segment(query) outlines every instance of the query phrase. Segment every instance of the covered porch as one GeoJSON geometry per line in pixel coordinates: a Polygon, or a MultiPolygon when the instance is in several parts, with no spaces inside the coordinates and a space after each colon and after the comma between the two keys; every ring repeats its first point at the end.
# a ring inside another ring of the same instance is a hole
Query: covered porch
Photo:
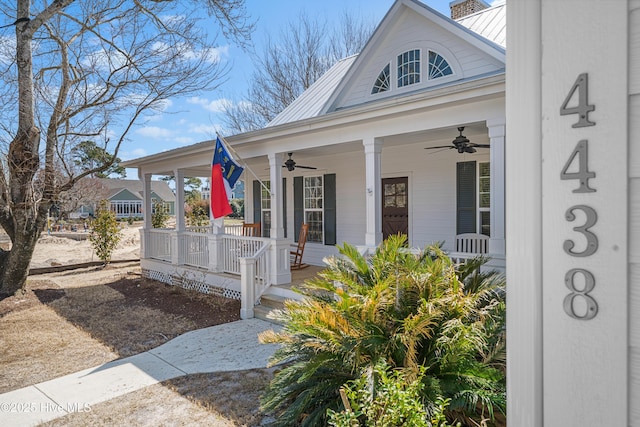
{"type": "Polygon", "coordinates": [[[356,246],[364,253],[375,249],[387,235],[399,232],[407,234],[410,247],[420,249],[437,242],[458,262],[481,253],[490,256],[490,267],[505,271],[504,177],[505,127],[502,76],[485,78],[484,84],[466,89],[464,96],[454,92],[424,99],[417,99],[399,109],[362,107],[287,124],[278,125],[227,138],[236,159],[245,166],[245,222],[261,224],[261,237],[242,236],[238,227],[225,226],[219,219],[207,227],[189,227],[185,220],[184,177],[207,177],[210,171],[214,140],[127,162],[127,167],[137,167],[144,184],[144,212],[151,212],[151,181],[153,176],[172,175],[176,177],[176,225],[174,229],[153,229],[148,215],[142,233],[141,261],[144,274],[159,281],[203,290],[242,300],[242,317],[252,317],[254,305],[259,303],[261,295],[292,282],[289,254],[302,223],[310,224],[303,262],[322,267],[324,258],[338,253],[336,245],[346,242],[356,246]],[[462,127],[466,138],[482,147],[464,152],[449,148],[462,127]],[[462,249],[456,242],[461,234],[482,237],[482,245],[462,249]],[[293,168],[284,167],[290,153],[296,164],[293,168]]]}

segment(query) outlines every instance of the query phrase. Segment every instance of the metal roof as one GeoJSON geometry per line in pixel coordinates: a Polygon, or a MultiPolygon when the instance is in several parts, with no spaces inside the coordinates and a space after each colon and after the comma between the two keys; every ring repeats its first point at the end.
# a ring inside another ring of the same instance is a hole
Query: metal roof
{"type": "Polygon", "coordinates": [[[460,24],[501,46],[506,48],[506,4],[504,3],[475,13],[461,18],[456,21],[460,24]]]}
{"type": "Polygon", "coordinates": [[[269,123],[268,122],[267,127],[274,126],[307,118],[318,116],[340,82],[342,80],[357,57],[357,55],[353,55],[339,61],[335,64],[269,123]]]}

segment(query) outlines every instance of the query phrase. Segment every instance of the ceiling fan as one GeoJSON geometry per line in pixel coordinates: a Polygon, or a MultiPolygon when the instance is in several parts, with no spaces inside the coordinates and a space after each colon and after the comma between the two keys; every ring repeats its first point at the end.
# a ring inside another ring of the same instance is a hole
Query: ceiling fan
{"type": "Polygon", "coordinates": [[[288,159],[284,162],[283,167],[286,167],[288,171],[292,171],[296,168],[311,169],[318,169],[315,167],[299,165],[292,159],[292,154],[294,154],[290,152],[289,154],[288,152],[288,159]]]}
{"type": "Polygon", "coordinates": [[[457,128],[460,133],[452,142],[453,145],[443,146],[427,147],[424,149],[444,149],[442,148],[456,149],[460,153],[474,153],[477,151],[476,148],[488,148],[491,146],[488,144],[480,144],[472,143],[461,133],[464,131],[464,127],[459,127],[457,128]]]}

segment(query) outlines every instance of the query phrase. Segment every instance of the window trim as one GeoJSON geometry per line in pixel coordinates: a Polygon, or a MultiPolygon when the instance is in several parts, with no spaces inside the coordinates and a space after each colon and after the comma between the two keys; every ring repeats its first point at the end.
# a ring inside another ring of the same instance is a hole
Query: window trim
{"type": "Polygon", "coordinates": [[[392,82],[393,80],[391,67],[391,63],[387,62],[382,69],[378,74],[373,83],[370,95],[377,95],[381,93],[388,92],[392,90],[392,82]],[[386,71],[387,75],[387,79],[386,80],[387,86],[385,89],[377,84],[380,79],[380,76],[386,71]]]}
{"type": "Polygon", "coordinates": [[[307,217],[307,212],[320,212],[322,217],[320,222],[321,226],[320,235],[322,240],[313,240],[311,237],[312,231],[310,226],[307,242],[311,243],[324,244],[325,242],[325,191],[324,187],[325,181],[324,175],[320,174],[321,175],[306,175],[302,177],[303,197],[303,222],[308,224],[307,217]],[[307,208],[307,191],[306,193],[307,185],[307,180],[311,178],[320,178],[320,185],[312,188],[319,188],[322,194],[319,200],[321,200],[321,208],[307,208]]]}
{"type": "Polygon", "coordinates": [[[489,213],[489,234],[485,234],[490,237],[491,235],[491,186],[490,188],[491,176],[490,161],[477,161],[476,177],[477,189],[477,195],[476,199],[477,203],[477,224],[476,228],[478,234],[484,234],[482,228],[483,228],[482,219],[482,213],[489,213]],[[489,194],[489,205],[486,207],[481,207],[481,194],[489,194]],[[481,179],[489,179],[489,190],[485,192],[481,192],[481,179]],[[483,163],[487,165],[489,173],[485,176],[481,175],[481,171],[483,163]]]}
{"type": "Polygon", "coordinates": [[[422,53],[422,48],[410,48],[396,55],[396,65],[395,69],[396,73],[395,78],[396,88],[400,90],[406,88],[424,83],[424,79],[422,78],[423,72],[422,64],[424,55],[422,53]],[[404,66],[410,67],[409,66],[414,63],[414,68],[412,72],[407,72],[407,74],[400,77],[399,69],[404,66]],[[409,78],[417,75],[417,81],[410,83],[400,85],[400,79],[409,78]],[[414,53],[414,60],[408,59],[408,61],[401,64],[399,62],[400,58],[406,54],[410,57],[409,53],[414,53]],[[418,52],[419,59],[415,60],[415,52],[418,52]],[[415,71],[415,64],[417,64],[418,72],[415,71]]]}

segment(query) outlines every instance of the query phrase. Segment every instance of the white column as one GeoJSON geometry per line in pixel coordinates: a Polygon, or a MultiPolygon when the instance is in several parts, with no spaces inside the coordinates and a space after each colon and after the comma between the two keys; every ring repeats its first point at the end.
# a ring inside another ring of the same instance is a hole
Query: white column
{"type": "Polygon", "coordinates": [[[140,232],[141,234],[140,259],[144,259],[148,258],[147,252],[149,247],[148,243],[149,231],[152,227],[151,216],[152,207],[151,202],[151,174],[144,174],[139,168],[139,179],[143,181],[143,227],[140,232]]]}
{"type": "Polygon", "coordinates": [[[182,265],[184,262],[184,253],[182,249],[183,235],[185,228],[184,194],[184,171],[179,169],[175,169],[174,174],[176,190],[175,210],[175,216],[176,222],[175,231],[172,237],[172,264],[182,265]]]}
{"type": "Polygon", "coordinates": [[[383,142],[381,138],[376,138],[370,137],[363,140],[365,155],[365,174],[366,180],[365,184],[366,198],[365,212],[366,224],[365,245],[370,248],[378,246],[382,241],[382,208],[381,155],[383,142]]]}
{"type": "Polygon", "coordinates": [[[143,173],[140,178],[143,182],[143,203],[144,229],[152,229],[152,212],[151,189],[151,182],[152,174],[143,173]]]}
{"type": "Polygon", "coordinates": [[[282,153],[270,153],[268,156],[270,168],[271,203],[271,227],[270,234],[271,238],[284,238],[283,211],[282,194],[283,196],[282,181],[282,166],[284,157],[282,153]]]}
{"type": "Polygon", "coordinates": [[[282,166],[284,158],[282,153],[272,153],[268,156],[270,168],[271,202],[271,228],[270,232],[271,244],[271,252],[270,256],[272,285],[291,283],[290,263],[289,254],[291,249],[289,240],[284,238],[283,209],[282,197],[283,193],[282,182],[282,166]]]}
{"type": "Polygon", "coordinates": [[[184,192],[184,171],[179,169],[175,169],[174,173],[176,189],[175,213],[176,219],[176,231],[179,233],[185,230],[185,220],[184,199],[185,201],[184,192]]]}
{"type": "Polygon", "coordinates": [[[255,291],[255,270],[256,268],[254,259],[244,258],[240,258],[241,284],[241,305],[240,316],[242,320],[254,318],[254,307],[256,302],[255,291]]]}
{"type": "Polygon", "coordinates": [[[507,397],[509,425],[530,427],[557,426],[637,425],[628,410],[639,400],[629,390],[629,324],[635,317],[629,317],[628,216],[628,166],[629,124],[634,118],[628,115],[629,41],[629,1],[589,2],[585,4],[552,0],[509,1],[507,12],[507,122],[509,146],[506,151],[507,219],[507,397]],[[604,52],[607,64],[615,64],[615,73],[601,66],[604,52]]]}
{"type": "Polygon", "coordinates": [[[490,140],[490,193],[491,197],[490,204],[490,224],[491,236],[489,242],[489,254],[492,259],[492,263],[499,265],[504,265],[506,248],[505,237],[505,127],[506,117],[500,117],[500,118],[488,120],[486,123],[490,140]]]}
{"type": "Polygon", "coordinates": [[[506,264],[507,284],[507,418],[509,426],[528,427],[543,427],[542,340],[542,269],[541,162],[541,98],[540,71],[541,51],[540,0],[519,1],[509,0],[507,10],[507,43],[510,51],[507,56],[506,97],[507,138],[511,143],[505,153],[506,165],[506,264]]]}

